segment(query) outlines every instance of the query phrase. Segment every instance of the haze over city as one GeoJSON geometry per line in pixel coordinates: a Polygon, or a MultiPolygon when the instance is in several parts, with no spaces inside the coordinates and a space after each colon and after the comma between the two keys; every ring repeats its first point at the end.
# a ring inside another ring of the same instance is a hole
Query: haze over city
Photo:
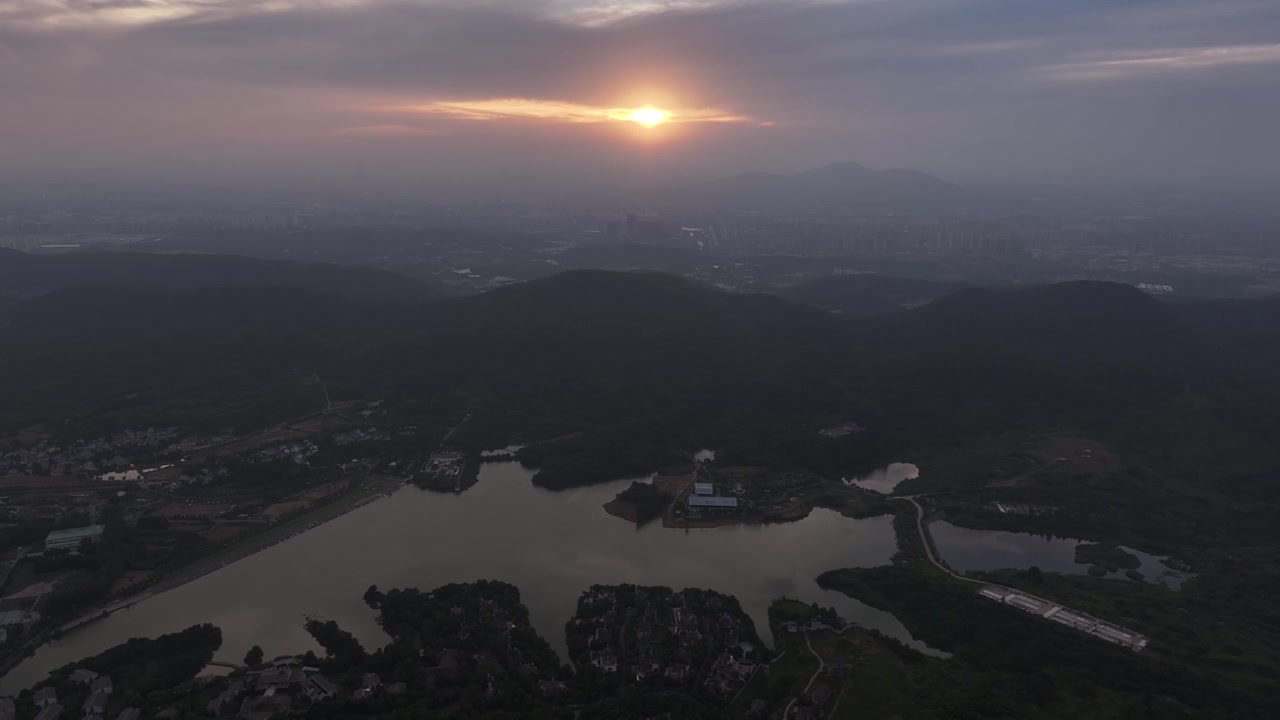
{"type": "Polygon", "coordinates": [[[1280,163],[1280,5],[1269,0],[1198,0],[1011,2],[995,0],[705,1],[548,0],[490,1],[0,0],[0,138],[6,179],[65,176],[146,179],[455,181],[505,173],[560,180],[572,186],[598,180],[661,182],[706,178],[752,170],[794,171],[849,158],[876,167],[912,167],[953,180],[1130,181],[1246,187],[1274,183],[1280,163]],[[645,108],[663,113],[651,127],[631,119],[645,108]]]}
{"type": "Polygon", "coordinates": [[[1280,0],[0,0],[0,720],[943,720],[955,718],[1210,720],[1273,718],[1280,688],[1280,0]]]}

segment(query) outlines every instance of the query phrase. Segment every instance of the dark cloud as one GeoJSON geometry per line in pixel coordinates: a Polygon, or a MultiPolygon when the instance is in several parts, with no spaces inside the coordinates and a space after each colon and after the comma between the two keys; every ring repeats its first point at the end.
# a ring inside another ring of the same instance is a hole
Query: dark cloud
{"type": "Polygon", "coordinates": [[[183,6],[185,15],[159,0],[79,0],[40,4],[0,1],[0,89],[13,111],[0,113],[0,137],[27,166],[92,161],[162,168],[168,157],[196,165],[215,156],[225,164],[240,156],[283,163],[300,158],[351,157],[350,140],[358,137],[371,174],[386,157],[445,158],[457,165],[490,168],[509,162],[567,162],[551,153],[576,142],[595,143],[598,163],[667,154],[669,167],[692,173],[806,165],[847,158],[937,171],[1112,178],[1263,176],[1280,172],[1280,144],[1273,140],[1280,114],[1280,3],[1269,0],[900,0],[732,2],[681,4],[593,25],[580,24],[566,2],[368,3],[279,9],[279,4],[211,0],[183,6]],[[403,104],[516,97],[609,107],[656,102],[715,109],[778,123],[772,128],[714,127],[686,131],[677,150],[637,146],[600,129],[523,123],[409,119],[386,110],[403,104]],[[120,13],[163,11],[161,20],[123,24],[120,13]],[[412,152],[372,153],[376,142],[412,152]]]}

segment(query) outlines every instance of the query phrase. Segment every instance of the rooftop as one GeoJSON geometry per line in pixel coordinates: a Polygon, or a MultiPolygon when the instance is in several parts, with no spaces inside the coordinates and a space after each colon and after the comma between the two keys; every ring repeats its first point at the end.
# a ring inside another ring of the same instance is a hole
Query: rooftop
{"type": "Polygon", "coordinates": [[[738,497],[707,496],[695,495],[688,498],[688,506],[693,507],[706,507],[733,508],[738,506],[738,497]]]}
{"type": "Polygon", "coordinates": [[[95,537],[102,535],[105,526],[99,525],[90,526],[51,531],[45,539],[45,543],[95,537]]]}

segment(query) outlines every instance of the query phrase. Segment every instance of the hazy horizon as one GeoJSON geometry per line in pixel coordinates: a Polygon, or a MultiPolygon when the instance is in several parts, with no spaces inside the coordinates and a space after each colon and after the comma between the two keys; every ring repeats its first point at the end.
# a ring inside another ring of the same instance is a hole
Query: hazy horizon
{"type": "Polygon", "coordinates": [[[496,175],[547,178],[570,185],[608,180],[623,184],[693,180],[752,171],[795,171],[850,159],[875,168],[915,168],[954,181],[1131,182],[1245,187],[1280,182],[1280,4],[1266,0],[1006,2],[996,0],[704,1],[548,0],[450,2],[231,0],[0,0],[0,84],[6,96],[0,134],[6,160],[0,177],[203,178],[211,181],[470,184],[496,175]],[[665,112],[654,128],[630,120],[642,107],[665,112]]]}

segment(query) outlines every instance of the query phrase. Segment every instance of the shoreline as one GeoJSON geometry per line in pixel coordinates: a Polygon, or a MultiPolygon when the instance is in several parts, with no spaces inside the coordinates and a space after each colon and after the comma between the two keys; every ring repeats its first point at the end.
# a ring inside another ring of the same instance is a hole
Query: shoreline
{"type": "Polygon", "coordinates": [[[693,529],[722,527],[734,525],[752,526],[779,523],[797,522],[808,517],[816,506],[811,504],[807,506],[797,506],[777,513],[727,516],[695,519],[678,519],[668,516],[664,517],[663,526],[672,529],[693,529]]]}
{"type": "Polygon", "coordinates": [[[55,628],[49,628],[34,636],[19,651],[0,666],[0,678],[5,675],[33,655],[35,651],[49,641],[61,639],[68,633],[169,591],[176,589],[309,531],[374,502],[389,497],[403,487],[403,483],[392,486],[389,479],[372,479],[386,487],[375,493],[362,496],[348,503],[336,502],[324,508],[315,517],[296,519],[267,530],[254,542],[252,537],[241,540],[249,545],[229,557],[221,557],[215,553],[205,563],[197,560],[193,565],[158,580],[152,585],[134,594],[90,611],[55,628]],[[294,523],[303,523],[286,534],[278,535],[272,530],[282,530],[294,523]]]}
{"type": "Polygon", "coordinates": [[[320,513],[301,526],[282,536],[277,536],[272,532],[307,519],[299,518],[267,530],[256,540],[252,537],[239,541],[249,543],[247,547],[229,557],[218,559],[216,555],[208,561],[200,563],[198,567],[182,570],[158,581],[152,586],[135,595],[108,605],[95,614],[91,614],[65,624],[59,628],[60,633],[70,630],[155,596],[182,586],[230,565],[259,553],[371,503],[389,496],[400,488],[396,487],[361,497],[349,503],[338,502],[321,509],[320,513]]]}

